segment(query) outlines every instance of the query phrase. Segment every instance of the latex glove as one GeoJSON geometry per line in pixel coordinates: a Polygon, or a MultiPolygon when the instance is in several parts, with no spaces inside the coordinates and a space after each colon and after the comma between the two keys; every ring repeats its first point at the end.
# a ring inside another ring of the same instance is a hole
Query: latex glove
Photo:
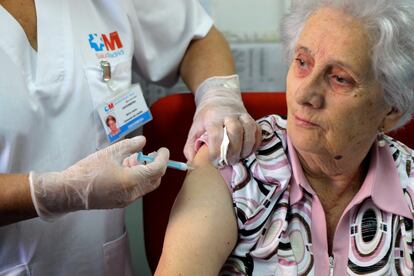
{"type": "Polygon", "coordinates": [[[187,159],[191,162],[195,155],[195,142],[201,135],[207,132],[209,153],[210,160],[217,165],[220,157],[220,148],[223,138],[223,127],[226,126],[229,143],[227,154],[227,159],[230,164],[234,164],[242,158],[246,157],[261,143],[261,133],[260,128],[252,117],[247,112],[242,102],[239,81],[237,74],[232,76],[210,78],[204,81],[196,91],[195,98],[197,107],[184,149],[184,153],[187,159]]]}
{"type": "Polygon", "coordinates": [[[87,209],[105,209],[125,207],[133,201],[158,187],[162,176],[164,175],[169,157],[169,151],[165,148],[159,148],[154,162],[144,165],[137,163],[130,167],[129,160],[134,153],[141,151],[146,142],[144,136],[138,136],[131,139],[126,139],[112,145],[88,156],[62,172],[39,173],[31,172],[29,176],[29,180],[33,203],[39,216],[43,219],[50,220],[72,211],[87,209]]]}

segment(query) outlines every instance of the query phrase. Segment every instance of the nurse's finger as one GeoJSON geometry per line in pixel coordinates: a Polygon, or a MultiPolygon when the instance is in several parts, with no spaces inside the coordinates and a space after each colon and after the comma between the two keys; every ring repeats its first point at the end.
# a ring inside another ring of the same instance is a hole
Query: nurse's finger
{"type": "Polygon", "coordinates": [[[145,165],[135,166],[131,168],[135,174],[137,178],[137,183],[142,182],[149,181],[151,182],[160,178],[164,175],[167,167],[167,163],[169,159],[170,154],[168,149],[163,147],[158,150],[155,157],[153,161],[145,165]]]}
{"type": "Polygon", "coordinates": [[[221,123],[216,122],[212,123],[209,123],[206,128],[208,140],[208,144],[209,158],[216,166],[220,157],[220,149],[223,138],[223,124],[221,123]]]}
{"type": "Polygon", "coordinates": [[[190,162],[192,161],[196,153],[195,146],[196,142],[205,132],[206,131],[203,126],[198,124],[199,123],[194,122],[189,132],[184,148],[183,152],[187,160],[190,162]]]}
{"type": "Polygon", "coordinates": [[[121,163],[124,159],[132,154],[133,154],[142,150],[146,143],[146,140],[144,136],[137,136],[129,139],[125,139],[112,145],[108,147],[103,150],[105,152],[110,156],[114,158],[121,163]]]}
{"type": "Polygon", "coordinates": [[[136,153],[133,154],[125,158],[123,162],[123,166],[130,167],[131,167],[141,164],[137,159],[138,154],[136,153]]]}
{"type": "Polygon", "coordinates": [[[243,131],[243,143],[241,153],[241,158],[245,158],[249,155],[251,154],[255,147],[256,143],[258,126],[254,119],[248,114],[242,114],[239,119],[242,125],[243,131]]]}
{"type": "Polygon", "coordinates": [[[240,159],[240,154],[242,149],[243,141],[243,132],[244,132],[242,123],[241,122],[238,117],[227,117],[224,121],[225,126],[227,130],[227,133],[229,141],[229,145],[227,151],[227,160],[229,164],[233,164],[237,163],[240,159]]]}

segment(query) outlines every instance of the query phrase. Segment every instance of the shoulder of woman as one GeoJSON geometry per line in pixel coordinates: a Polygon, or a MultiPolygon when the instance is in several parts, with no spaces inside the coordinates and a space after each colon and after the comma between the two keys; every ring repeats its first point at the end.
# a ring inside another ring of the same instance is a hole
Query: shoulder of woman
{"type": "Polygon", "coordinates": [[[409,147],[400,141],[397,140],[389,136],[385,136],[385,138],[388,144],[391,153],[393,157],[393,159],[397,166],[403,161],[412,162],[414,159],[414,150],[409,147]]]}
{"type": "Polygon", "coordinates": [[[410,189],[414,195],[414,150],[409,147],[403,143],[390,137],[386,137],[386,141],[388,142],[389,149],[395,164],[396,169],[400,179],[400,183],[403,190],[410,189]]]}
{"type": "Polygon", "coordinates": [[[258,124],[262,127],[263,141],[256,151],[249,156],[233,166],[227,167],[227,181],[232,194],[235,210],[238,217],[239,228],[243,228],[245,223],[261,214],[261,216],[282,198],[286,191],[291,177],[291,169],[286,151],[286,138],[285,121],[280,117],[276,115],[270,115],[258,120],[258,124]]]}

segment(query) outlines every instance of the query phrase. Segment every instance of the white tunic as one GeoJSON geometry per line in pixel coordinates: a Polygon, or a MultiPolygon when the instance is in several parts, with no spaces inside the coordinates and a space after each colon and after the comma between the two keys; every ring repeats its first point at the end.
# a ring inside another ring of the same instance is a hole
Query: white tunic
{"type": "MultiPolygon", "coordinates": [[[[62,170],[106,144],[104,129],[94,109],[110,92],[101,80],[102,75],[98,59],[105,59],[111,63],[113,79],[119,87],[128,86],[131,81],[131,64],[135,58],[137,73],[147,79],[165,84],[172,84],[177,78],[179,64],[190,41],[205,36],[213,24],[196,0],[35,0],[38,22],[38,53],[32,49],[21,26],[4,8],[0,7],[0,173],[14,173],[34,171],[42,172],[62,170]]],[[[6,226],[0,228],[0,275],[129,275],[131,271],[124,222],[124,209],[81,211],[69,214],[52,223],[44,222],[37,218],[6,226]]]]}

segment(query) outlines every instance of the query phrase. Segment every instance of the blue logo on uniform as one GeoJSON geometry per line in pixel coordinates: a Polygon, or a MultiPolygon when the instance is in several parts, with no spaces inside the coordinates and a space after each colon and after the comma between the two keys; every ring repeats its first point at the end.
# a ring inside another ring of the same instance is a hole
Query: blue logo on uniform
{"type": "Polygon", "coordinates": [[[96,52],[100,52],[104,50],[105,45],[103,41],[101,36],[97,37],[99,36],[96,34],[89,34],[89,41],[90,47],[96,51],[96,52]]]}

